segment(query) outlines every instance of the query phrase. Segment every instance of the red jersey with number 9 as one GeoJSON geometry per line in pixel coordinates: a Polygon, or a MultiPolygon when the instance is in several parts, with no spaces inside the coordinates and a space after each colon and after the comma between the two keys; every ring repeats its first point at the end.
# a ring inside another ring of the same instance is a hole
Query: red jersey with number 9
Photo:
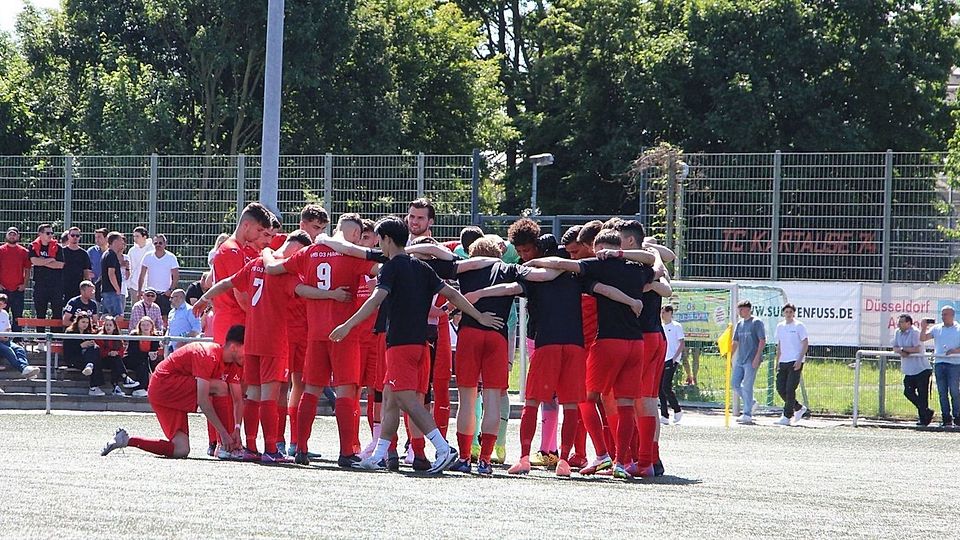
{"type": "MultiPolygon", "coordinates": [[[[283,265],[287,272],[300,276],[304,284],[324,290],[332,290],[345,287],[352,297],[356,296],[359,277],[370,272],[376,263],[372,261],[343,255],[324,245],[315,244],[304,248],[285,261],[283,265]]],[[[308,322],[308,336],[310,340],[328,340],[332,330],[352,316],[356,309],[353,301],[341,302],[333,300],[316,300],[306,299],[308,322]]],[[[351,332],[347,339],[353,340],[359,337],[357,332],[351,332]]]]}
{"type": "Polygon", "coordinates": [[[238,272],[231,279],[236,290],[247,293],[250,300],[250,309],[246,312],[244,354],[252,355],[287,358],[287,325],[285,324],[288,310],[287,304],[295,295],[295,290],[299,282],[298,276],[290,274],[270,275],[266,274],[262,257],[258,257],[248,263],[238,272]]]}

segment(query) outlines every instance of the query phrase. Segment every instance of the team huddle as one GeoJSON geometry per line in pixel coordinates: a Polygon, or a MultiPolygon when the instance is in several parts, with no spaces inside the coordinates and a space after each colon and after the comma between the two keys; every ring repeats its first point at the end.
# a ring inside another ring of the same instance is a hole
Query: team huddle
{"type": "Polygon", "coordinates": [[[166,439],[135,438],[120,428],[102,453],[129,446],[169,458],[189,455],[188,414],[200,409],[208,419],[209,455],[223,459],[307,465],[318,456],[308,448],[317,407],[326,387],[334,388],[340,468],[398,471],[401,463],[398,447],[401,416],[406,430],[407,460],[414,470],[436,475],[446,470],[491,476],[494,462],[504,462],[504,432],[514,336],[509,324],[515,296],[527,297],[528,333],[533,346],[520,425],[520,457],[508,468],[508,474],[526,474],[532,469],[530,454],[541,404],[559,403],[563,411],[558,455],[550,465],[558,476],[605,473],[620,479],[664,474],[659,452],[659,395],[667,345],[661,321],[661,300],[672,295],[666,265],[675,255],[646,236],[642,223],[615,219],[570,228],[559,242],[528,218],[517,220],[509,229],[507,242],[474,227],[464,228],[459,242],[440,244],[429,235],[436,214],[430,201],[421,198],[411,203],[406,219],[388,216],[375,223],[352,213],[340,216],[332,237],[323,233],[329,221],[326,211],[315,204],[303,208],[298,231],[281,235],[279,220],[256,202],[243,209],[236,230],[211,256],[215,283],[192,308],[199,315],[212,307],[213,343],[194,343],[181,347],[159,364],[151,379],[148,396],[166,439]],[[455,375],[458,397],[455,446],[448,443],[451,374],[455,375]],[[365,391],[371,442],[362,448],[360,399],[365,391]],[[426,440],[435,448],[435,460],[426,458],[426,440]],[[516,262],[506,262],[505,251],[515,249],[516,262]],[[587,460],[587,436],[597,455],[587,460]],[[263,451],[257,445],[262,431],[263,451]]]}

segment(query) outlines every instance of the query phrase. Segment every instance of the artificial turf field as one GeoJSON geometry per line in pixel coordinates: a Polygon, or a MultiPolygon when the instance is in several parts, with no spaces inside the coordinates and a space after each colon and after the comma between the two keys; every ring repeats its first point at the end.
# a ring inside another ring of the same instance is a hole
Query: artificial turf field
{"type": "MultiPolygon", "coordinates": [[[[442,477],[424,477],[413,473],[345,472],[324,458],[311,468],[219,462],[205,456],[206,432],[200,416],[191,417],[192,456],[184,460],[159,459],[131,447],[101,458],[99,451],[118,426],[125,426],[132,435],[161,436],[153,415],[5,414],[0,414],[0,479],[4,499],[0,507],[0,538],[182,537],[187,538],[356,538],[379,537],[436,538],[460,537],[601,538],[654,537],[658,538],[815,537],[955,535],[952,502],[960,498],[958,433],[848,427],[813,420],[800,427],[772,427],[772,418],[758,420],[768,425],[723,429],[721,416],[688,414],[681,426],[665,426],[661,444],[668,475],[654,480],[621,481],[603,477],[559,479],[542,470],[523,478],[508,477],[504,468],[488,479],[446,472],[442,477]]],[[[333,457],[337,450],[334,418],[317,418],[311,448],[333,457]]],[[[516,456],[518,421],[509,430],[508,459],[516,456]]]]}

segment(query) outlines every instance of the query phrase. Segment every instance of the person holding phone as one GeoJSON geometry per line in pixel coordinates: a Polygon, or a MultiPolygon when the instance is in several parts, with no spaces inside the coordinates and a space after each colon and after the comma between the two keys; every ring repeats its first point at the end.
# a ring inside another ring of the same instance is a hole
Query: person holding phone
{"type": "Polygon", "coordinates": [[[955,426],[955,422],[960,421],[960,328],[955,321],[955,308],[949,304],[941,308],[941,323],[931,325],[929,319],[925,319],[921,324],[920,342],[934,340],[934,366],[933,370],[938,390],[942,419],[941,427],[948,428],[955,426]]]}
{"type": "Polygon", "coordinates": [[[928,426],[935,413],[928,405],[929,381],[933,371],[920,341],[920,332],[913,325],[913,318],[907,314],[901,314],[898,320],[898,328],[892,340],[893,351],[901,356],[901,370],[903,374],[904,396],[918,409],[918,426],[928,426]]]}

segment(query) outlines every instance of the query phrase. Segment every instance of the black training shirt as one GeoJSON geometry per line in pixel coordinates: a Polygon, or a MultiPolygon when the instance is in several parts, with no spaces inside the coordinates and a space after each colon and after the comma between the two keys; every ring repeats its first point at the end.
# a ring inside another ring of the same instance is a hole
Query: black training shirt
{"type": "Polygon", "coordinates": [[[420,345],[426,344],[428,336],[428,326],[427,319],[434,295],[443,288],[444,284],[432,269],[423,262],[405,255],[399,255],[384,263],[379,273],[377,288],[382,289],[389,293],[387,302],[381,305],[381,313],[386,313],[386,347],[415,344],[420,345]]]}
{"type": "Polygon", "coordinates": [[[109,278],[108,272],[108,268],[113,268],[115,271],[116,282],[121,288],[123,285],[123,277],[121,263],[116,253],[111,250],[109,250],[103,254],[102,258],[101,293],[120,293],[120,290],[115,290],[109,278]]]}
{"type": "Polygon", "coordinates": [[[521,279],[519,282],[528,300],[527,306],[531,318],[536,320],[534,339],[537,348],[548,345],[584,345],[581,306],[581,294],[585,291],[584,280],[571,273],[564,273],[552,281],[534,282],[521,279]]]}
{"type": "Polygon", "coordinates": [[[81,296],[75,296],[66,303],[63,309],[63,315],[68,313],[74,316],[81,312],[85,312],[91,315],[99,313],[98,304],[95,299],[91,298],[89,302],[84,302],[81,296]]]}
{"type": "MultiPolygon", "coordinates": [[[[502,283],[512,283],[528,273],[527,269],[521,266],[498,261],[487,267],[458,274],[460,291],[464,294],[502,283]]],[[[514,300],[511,296],[483,298],[474,305],[479,312],[491,312],[505,321],[508,319],[510,310],[514,300]]],[[[461,325],[487,330],[492,330],[464,313],[461,321],[461,325]]],[[[506,324],[498,331],[506,338],[508,334],[508,329],[506,324]]]]}
{"type": "Polygon", "coordinates": [[[660,316],[662,305],[662,297],[657,293],[653,291],[649,291],[645,293],[641,299],[643,303],[643,309],[639,318],[643,332],[648,333],[658,332],[663,334],[663,328],[660,316]]]}
{"type": "Polygon", "coordinates": [[[91,267],[89,256],[85,250],[79,248],[75,250],[65,247],[61,251],[63,255],[64,267],[62,273],[65,294],[75,291],[79,291],[79,284],[84,278],[84,271],[92,268],[91,267]]]}
{"type": "MultiPolygon", "coordinates": [[[[579,261],[582,277],[614,287],[633,298],[642,299],[644,286],[652,281],[654,271],[648,266],[621,259],[612,259],[600,260],[596,258],[587,258],[579,261]]],[[[643,329],[638,318],[627,305],[609,299],[601,295],[596,295],[597,301],[598,329],[597,339],[642,339],[643,329]]]]}
{"type": "MultiPolygon", "coordinates": [[[[63,273],[62,269],[56,269],[38,266],[33,266],[33,272],[34,288],[41,287],[54,290],[62,290],[63,280],[63,273]]],[[[57,242],[52,241],[45,246],[35,242],[29,246],[30,257],[45,258],[50,258],[50,250],[57,242]]],[[[65,249],[57,245],[56,254],[53,259],[60,262],[64,262],[63,253],[65,249]]]]}

